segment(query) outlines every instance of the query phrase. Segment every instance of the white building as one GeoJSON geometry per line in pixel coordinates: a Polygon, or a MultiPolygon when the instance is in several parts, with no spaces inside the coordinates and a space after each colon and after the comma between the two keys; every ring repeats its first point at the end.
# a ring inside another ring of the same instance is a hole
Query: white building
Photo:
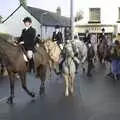
{"type": "Polygon", "coordinates": [[[111,9],[110,7],[109,9],[106,7],[91,7],[86,9],[85,8],[84,17],[81,21],[80,21],[76,23],[75,24],[75,33],[78,33],[82,35],[82,34],[86,32],[85,31],[86,29],[90,31],[89,32],[94,34],[94,33],[98,35],[99,35],[100,32],[101,34],[101,29],[104,28],[106,32],[106,34],[108,34],[112,36],[113,34],[118,35],[116,34],[120,34],[120,8],[114,7],[111,9]]]}
{"type": "Polygon", "coordinates": [[[59,7],[56,12],[56,13],[51,12],[37,8],[29,7],[30,6],[25,7],[24,8],[21,4],[15,11],[2,22],[2,24],[0,24],[0,32],[6,33],[10,34],[14,36],[20,36],[21,32],[24,27],[23,20],[26,17],[30,17],[32,20],[33,27],[36,29],[37,33],[37,34],[41,34],[42,33],[42,37],[44,39],[51,38],[52,36],[53,31],[55,30],[55,26],[58,25],[62,26],[61,27],[62,32],[63,32],[65,27],[70,26],[70,19],[66,17],[62,16],[61,15],[61,10],[59,7]],[[41,23],[42,25],[42,32],[41,31],[41,23]]]}

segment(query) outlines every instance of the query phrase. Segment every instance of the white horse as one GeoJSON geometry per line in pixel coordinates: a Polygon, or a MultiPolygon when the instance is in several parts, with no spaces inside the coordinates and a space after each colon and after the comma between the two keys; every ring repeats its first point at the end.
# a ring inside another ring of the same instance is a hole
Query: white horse
{"type": "Polygon", "coordinates": [[[73,62],[74,54],[72,46],[72,43],[70,42],[68,43],[64,46],[63,51],[65,55],[65,59],[62,66],[62,72],[65,82],[65,96],[69,96],[70,92],[72,94],[74,91],[74,87],[75,73],[76,70],[74,60],[73,62]]]}
{"type": "Polygon", "coordinates": [[[74,41],[72,41],[73,47],[75,53],[78,53],[78,58],[81,64],[82,62],[82,65],[81,65],[84,73],[85,69],[85,62],[87,58],[87,52],[88,50],[86,44],[82,41],[78,39],[74,39],[74,41]]]}

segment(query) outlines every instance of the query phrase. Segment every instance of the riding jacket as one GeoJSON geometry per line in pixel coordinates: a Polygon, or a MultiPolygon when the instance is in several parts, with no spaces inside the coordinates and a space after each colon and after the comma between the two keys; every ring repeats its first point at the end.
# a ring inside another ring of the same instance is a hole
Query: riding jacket
{"type": "Polygon", "coordinates": [[[23,42],[24,42],[23,47],[24,45],[25,50],[33,50],[34,48],[34,42],[36,34],[36,30],[33,28],[31,27],[27,29],[23,29],[20,39],[19,38],[18,43],[23,42]]]}

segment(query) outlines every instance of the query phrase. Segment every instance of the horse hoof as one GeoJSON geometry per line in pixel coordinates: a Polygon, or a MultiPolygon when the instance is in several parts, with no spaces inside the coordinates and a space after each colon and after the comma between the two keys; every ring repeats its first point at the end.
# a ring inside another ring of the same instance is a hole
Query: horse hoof
{"type": "Polygon", "coordinates": [[[69,92],[66,92],[65,95],[66,97],[69,96],[69,92]]]}
{"type": "Polygon", "coordinates": [[[35,97],[35,93],[33,92],[30,93],[30,94],[33,99],[35,97]]]}
{"type": "Polygon", "coordinates": [[[13,97],[9,97],[7,100],[8,105],[9,104],[13,104],[13,97]]]}

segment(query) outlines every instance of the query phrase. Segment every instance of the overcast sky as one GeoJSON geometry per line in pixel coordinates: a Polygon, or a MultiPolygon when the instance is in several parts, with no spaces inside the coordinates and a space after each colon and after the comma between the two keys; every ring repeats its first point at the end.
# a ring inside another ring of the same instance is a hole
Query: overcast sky
{"type": "MultiPolygon", "coordinates": [[[[62,10],[62,15],[67,16],[71,15],[70,14],[70,0],[27,0],[28,5],[31,6],[32,6],[44,9],[55,12],[58,5],[59,6],[60,6],[62,10]]],[[[111,10],[120,6],[120,0],[73,0],[74,2],[74,15],[79,9],[84,11],[90,7],[103,7],[107,9],[108,9],[108,14],[111,14],[112,15],[109,10],[111,10]]],[[[18,0],[0,0],[0,15],[5,16],[9,15],[13,10],[15,10],[19,4],[18,0]]]]}

